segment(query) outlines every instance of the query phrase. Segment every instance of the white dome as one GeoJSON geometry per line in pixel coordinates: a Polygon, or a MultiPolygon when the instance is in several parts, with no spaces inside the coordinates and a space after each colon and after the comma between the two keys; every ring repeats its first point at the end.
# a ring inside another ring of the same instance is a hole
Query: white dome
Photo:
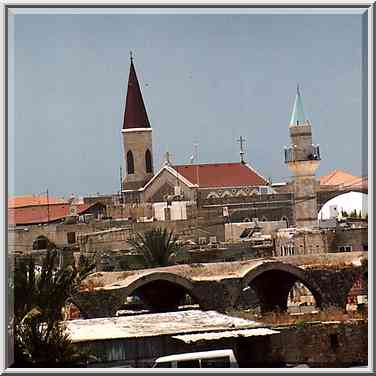
{"type": "Polygon", "coordinates": [[[327,219],[335,217],[341,218],[341,212],[344,211],[350,214],[355,209],[357,213],[361,212],[362,216],[365,216],[368,212],[368,195],[364,193],[358,192],[349,192],[341,195],[337,196],[325,203],[321,209],[318,214],[318,219],[327,219]]]}

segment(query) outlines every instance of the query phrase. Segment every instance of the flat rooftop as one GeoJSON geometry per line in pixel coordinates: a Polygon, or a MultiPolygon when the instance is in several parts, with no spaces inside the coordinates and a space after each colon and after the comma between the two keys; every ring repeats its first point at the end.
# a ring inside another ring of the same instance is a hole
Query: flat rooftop
{"type": "Polygon", "coordinates": [[[248,329],[259,328],[263,325],[257,322],[240,318],[230,316],[213,311],[187,310],[187,311],[146,314],[132,316],[103,318],[67,321],[66,325],[73,342],[84,342],[89,341],[147,337],[154,336],[167,335],[188,334],[210,332],[232,331],[242,329],[248,329]]]}

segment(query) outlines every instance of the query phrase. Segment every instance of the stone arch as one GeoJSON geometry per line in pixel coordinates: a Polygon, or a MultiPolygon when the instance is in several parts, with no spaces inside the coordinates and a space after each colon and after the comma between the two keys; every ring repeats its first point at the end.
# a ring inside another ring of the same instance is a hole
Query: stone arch
{"type": "Polygon", "coordinates": [[[158,311],[166,311],[176,309],[183,297],[187,294],[192,297],[194,301],[201,305],[199,297],[195,294],[192,282],[188,279],[173,273],[167,272],[154,272],[137,276],[126,288],[122,289],[122,295],[125,302],[125,298],[135,293],[141,296],[152,309],[158,311]]]}
{"type": "Polygon", "coordinates": [[[134,159],[133,154],[131,150],[130,149],[127,153],[127,173],[130,174],[134,174],[135,170],[134,169],[134,159]]]}
{"type": "Polygon", "coordinates": [[[152,173],[153,171],[152,161],[152,157],[151,153],[149,149],[147,149],[145,153],[145,163],[146,173],[152,173]]]}
{"type": "Polygon", "coordinates": [[[297,281],[301,282],[307,287],[314,297],[317,307],[321,308],[323,304],[323,298],[322,293],[319,287],[312,279],[308,277],[303,269],[293,265],[276,261],[262,261],[254,266],[247,272],[243,276],[238,298],[240,297],[242,291],[249,286],[255,291],[259,299],[262,311],[265,312],[276,309],[276,308],[286,312],[288,295],[292,287],[297,281]]]}
{"type": "Polygon", "coordinates": [[[347,193],[354,192],[363,193],[368,195],[368,189],[366,188],[355,188],[353,189],[340,190],[332,191],[321,191],[317,192],[317,212],[318,212],[322,209],[325,204],[334,198],[342,195],[347,193]]]}
{"type": "Polygon", "coordinates": [[[33,250],[43,250],[49,248],[50,245],[52,244],[48,238],[44,235],[39,235],[33,240],[32,247],[33,250]]]}

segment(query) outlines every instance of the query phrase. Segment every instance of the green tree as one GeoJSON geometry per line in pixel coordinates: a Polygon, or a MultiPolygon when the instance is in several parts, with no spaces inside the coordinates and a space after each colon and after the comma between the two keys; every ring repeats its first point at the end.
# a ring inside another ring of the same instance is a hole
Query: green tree
{"type": "Polygon", "coordinates": [[[147,266],[150,267],[166,266],[172,264],[172,256],[176,256],[179,251],[183,248],[178,241],[178,237],[174,235],[172,230],[171,232],[166,229],[156,228],[143,233],[145,234],[136,233],[134,239],[128,240],[129,244],[135,248],[139,253],[143,255],[147,266]]]}
{"type": "Polygon", "coordinates": [[[14,314],[15,366],[58,367],[63,366],[76,365],[85,359],[86,354],[80,353],[72,342],[66,332],[63,317],[63,310],[69,302],[71,297],[78,291],[80,283],[94,270],[95,264],[81,255],[77,265],[73,264],[61,269],[56,268],[57,250],[47,250],[40,272],[36,271],[35,261],[31,258],[26,262],[21,262],[16,264],[14,276],[14,314]]]}

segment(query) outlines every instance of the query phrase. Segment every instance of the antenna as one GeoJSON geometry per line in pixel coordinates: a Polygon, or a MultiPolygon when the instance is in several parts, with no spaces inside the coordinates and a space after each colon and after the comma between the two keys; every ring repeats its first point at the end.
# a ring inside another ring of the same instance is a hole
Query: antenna
{"type": "Polygon", "coordinates": [[[131,49],[130,51],[130,58],[131,64],[133,61],[133,53],[131,49]]]}
{"type": "Polygon", "coordinates": [[[48,225],[50,221],[50,217],[49,204],[49,198],[48,187],[46,191],[47,205],[47,209],[48,223],[48,225]]]}
{"type": "Polygon", "coordinates": [[[194,146],[195,153],[196,165],[196,180],[198,187],[199,185],[199,163],[198,152],[198,148],[199,144],[197,143],[195,143],[194,146]]]}
{"type": "Polygon", "coordinates": [[[123,178],[122,169],[122,165],[120,165],[120,203],[122,203],[122,184],[123,178]]]}
{"type": "Polygon", "coordinates": [[[245,143],[245,137],[244,139],[241,135],[240,138],[236,141],[240,143],[240,160],[242,164],[245,164],[244,155],[245,153],[243,147],[245,143]]]}

